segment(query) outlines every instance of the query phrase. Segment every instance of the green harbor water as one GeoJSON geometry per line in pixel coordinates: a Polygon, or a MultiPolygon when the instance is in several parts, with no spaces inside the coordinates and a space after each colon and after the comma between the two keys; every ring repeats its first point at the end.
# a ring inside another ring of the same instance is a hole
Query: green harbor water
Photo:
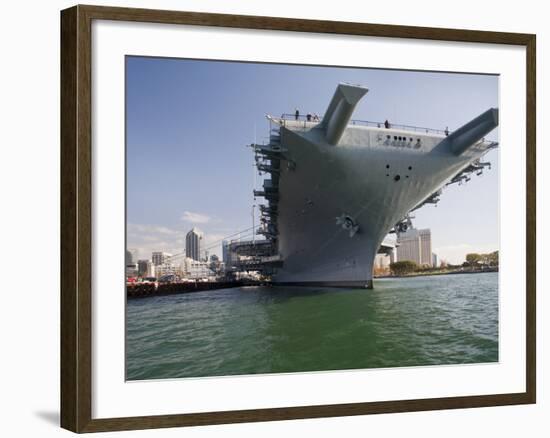
{"type": "Polygon", "coordinates": [[[375,290],[284,287],[247,287],[127,300],[127,380],[295,372],[371,368],[497,362],[498,358],[498,273],[482,273],[375,280],[375,290]]]}

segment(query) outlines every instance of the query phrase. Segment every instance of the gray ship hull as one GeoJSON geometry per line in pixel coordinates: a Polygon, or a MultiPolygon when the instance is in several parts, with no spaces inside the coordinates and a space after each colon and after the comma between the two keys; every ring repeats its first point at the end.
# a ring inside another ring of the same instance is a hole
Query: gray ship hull
{"type": "Polygon", "coordinates": [[[421,204],[462,171],[471,165],[496,144],[470,137],[465,140],[471,143],[458,154],[452,151],[452,141],[457,139],[443,134],[423,133],[380,127],[350,125],[348,112],[345,127],[330,138],[330,120],[319,123],[303,121],[275,120],[279,131],[272,146],[280,150],[276,173],[270,182],[276,181],[277,197],[270,201],[275,212],[270,217],[272,228],[276,230],[275,241],[283,264],[274,271],[273,282],[277,284],[341,287],[372,287],[374,259],[385,236],[413,209],[421,204]]]}

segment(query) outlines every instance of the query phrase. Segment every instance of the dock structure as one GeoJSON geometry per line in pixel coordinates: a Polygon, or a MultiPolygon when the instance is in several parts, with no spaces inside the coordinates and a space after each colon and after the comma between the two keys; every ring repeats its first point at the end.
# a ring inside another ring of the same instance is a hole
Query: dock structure
{"type": "Polygon", "coordinates": [[[154,283],[141,283],[127,284],[126,289],[128,299],[129,298],[138,298],[176,294],[189,293],[211,290],[215,290],[239,287],[252,284],[251,282],[239,281],[226,281],[204,282],[195,282],[190,282],[154,283]]]}

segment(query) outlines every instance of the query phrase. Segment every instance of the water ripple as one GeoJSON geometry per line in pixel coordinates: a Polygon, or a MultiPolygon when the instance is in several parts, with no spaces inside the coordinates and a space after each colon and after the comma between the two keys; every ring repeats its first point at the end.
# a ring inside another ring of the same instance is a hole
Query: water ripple
{"type": "Polygon", "coordinates": [[[249,287],[180,295],[129,300],[127,307],[127,376],[129,380],[325,370],[493,362],[498,361],[498,273],[440,276],[378,280],[373,291],[315,288],[249,287]]]}

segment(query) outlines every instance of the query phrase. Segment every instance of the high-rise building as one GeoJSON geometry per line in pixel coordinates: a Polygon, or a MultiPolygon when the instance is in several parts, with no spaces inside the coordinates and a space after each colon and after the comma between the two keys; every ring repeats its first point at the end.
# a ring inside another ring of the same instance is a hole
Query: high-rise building
{"type": "Polygon", "coordinates": [[[432,266],[435,268],[439,267],[440,263],[439,262],[439,258],[437,254],[433,253],[432,254],[432,266]]]}
{"type": "Polygon", "coordinates": [[[431,233],[430,229],[424,229],[420,230],[412,228],[404,233],[400,233],[397,240],[397,260],[400,261],[408,260],[416,262],[419,265],[433,266],[431,243],[431,233]]]}
{"type": "Polygon", "coordinates": [[[195,227],[187,233],[186,238],[186,247],[185,249],[186,257],[199,261],[201,252],[201,242],[203,238],[203,234],[195,227]]]}
{"type": "Polygon", "coordinates": [[[152,255],[152,263],[154,266],[158,266],[162,265],[166,262],[168,258],[172,256],[172,254],[164,252],[153,252],[152,255]]]}

